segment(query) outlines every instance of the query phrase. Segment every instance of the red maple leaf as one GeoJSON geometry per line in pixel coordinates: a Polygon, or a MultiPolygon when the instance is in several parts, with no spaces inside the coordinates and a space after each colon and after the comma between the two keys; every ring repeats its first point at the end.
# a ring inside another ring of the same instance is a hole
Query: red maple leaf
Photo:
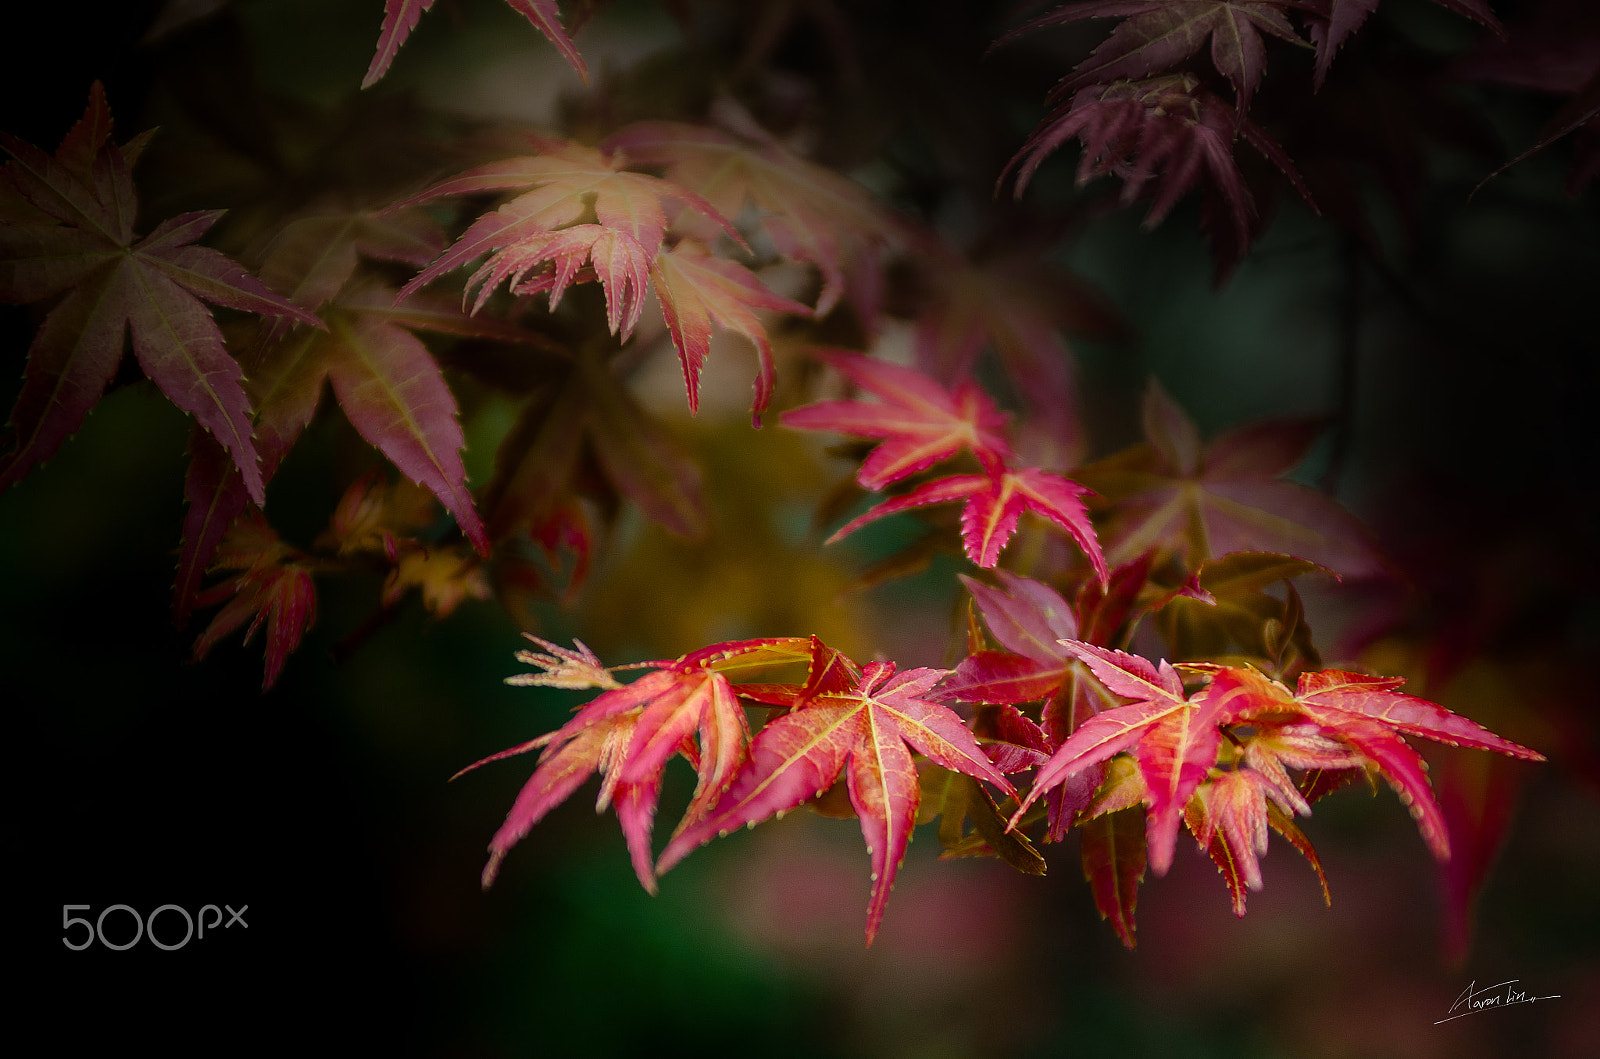
{"type": "MultiPolygon", "coordinates": [[[[385,75],[400,48],[416,25],[422,13],[431,9],[436,0],[385,0],[385,14],[376,51],[362,82],[361,88],[369,87],[385,75]]],[[[586,64],[562,26],[556,0],[505,0],[513,10],[522,15],[546,36],[585,82],[589,79],[586,64]]]]}
{"type": "MultiPolygon", "coordinates": [[[[1530,760],[1543,760],[1542,755],[1504,739],[1437,704],[1395,692],[1402,679],[1373,677],[1333,670],[1301,674],[1296,693],[1251,668],[1189,663],[1187,668],[1210,676],[1209,685],[1187,696],[1175,671],[1163,661],[1158,667],[1139,657],[1074,641],[1068,644],[1110,691],[1134,701],[1096,715],[1072,733],[1040,771],[1012,821],[1014,825],[1032,802],[1079,772],[1126,751],[1133,757],[1148,819],[1150,864],[1159,876],[1170,866],[1178,821],[1205,782],[1217,782],[1222,727],[1243,724],[1255,731],[1228,739],[1226,757],[1249,776],[1225,780],[1223,793],[1210,792],[1191,821],[1201,842],[1216,858],[1223,853],[1245,889],[1260,883],[1253,866],[1271,801],[1282,812],[1308,813],[1310,797],[1288,781],[1285,766],[1310,770],[1309,775],[1337,774],[1358,764],[1384,775],[1410,809],[1429,848],[1441,861],[1449,859],[1447,828],[1427,781],[1424,761],[1401,737],[1411,735],[1530,760]],[[1220,826],[1224,851],[1212,848],[1220,826]]],[[[1298,847],[1303,838],[1274,823],[1298,847]]],[[[1243,907],[1242,889],[1234,887],[1236,910],[1243,907]]]]}
{"type": "MultiPolygon", "coordinates": [[[[467,489],[459,454],[463,439],[454,417],[454,400],[431,353],[409,332],[420,330],[531,345],[544,344],[537,336],[492,319],[470,318],[454,306],[420,294],[396,306],[387,291],[361,272],[362,258],[421,266],[439,254],[444,236],[420,211],[354,212],[315,214],[292,221],[273,241],[261,269],[264,277],[308,308],[323,310],[336,325],[321,333],[274,326],[266,328],[245,355],[246,389],[254,404],[253,426],[264,478],[268,480],[315,414],[327,379],[333,378],[336,397],[357,430],[412,480],[425,485],[450,510],[474,546],[487,551],[487,539],[467,489]]],[[[176,620],[184,623],[203,569],[223,532],[249,501],[242,483],[209,436],[193,434],[184,496],[188,502],[174,596],[176,620]]]]}
{"type": "Polygon", "coordinates": [[[970,261],[939,239],[929,238],[916,248],[914,259],[927,289],[916,318],[915,355],[918,366],[946,384],[971,377],[984,347],[991,347],[1028,412],[1028,423],[1049,442],[1055,457],[1068,466],[1079,463],[1088,443],[1081,420],[1079,387],[1072,354],[1062,332],[1098,339],[1125,337],[1130,329],[1103,294],[1081,276],[1046,262],[1058,232],[1040,229],[1032,216],[988,235],[970,261]]]}
{"type": "Polygon", "coordinates": [[[1318,432],[1314,421],[1271,422],[1235,429],[1204,445],[1193,422],[1153,381],[1144,402],[1144,429],[1149,442],[1078,470],[1075,474],[1104,499],[1115,515],[1105,523],[1109,562],[1119,565],[1154,549],[1162,554],[1178,553],[1191,568],[1203,560],[1237,552],[1268,552],[1309,560],[1348,578],[1370,577],[1382,573],[1383,564],[1364,527],[1330,497],[1282,477],[1298,464],[1318,432]]]}
{"type": "Polygon", "coordinates": [[[1071,640],[1068,645],[1109,691],[1133,701],[1097,714],[1079,725],[1038,772],[1034,784],[1018,809],[1014,823],[1033,801],[1080,772],[1126,751],[1132,752],[1144,785],[1150,865],[1159,877],[1170,868],[1181,813],[1215,761],[1221,736],[1217,726],[1227,719],[1221,700],[1206,688],[1192,697],[1186,695],[1177,672],[1163,660],[1157,667],[1138,656],[1071,640]]]}
{"type": "MultiPolygon", "coordinates": [[[[1261,726],[1261,737],[1271,738],[1274,724],[1308,725],[1325,741],[1336,745],[1361,764],[1382,774],[1413,814],[1425,843],[1442,863],[1450,858],[1448,829],[1426,775],[1426,763],[1402,736],[1420,737],[1455,746],[1492,751],[1524,760],[1543,761],[1544,757],[1430,701],[1396,692],[1404,678],[1378,677],[1333,670],[1300,674],[1295,692],[1253,670],[1217,666],[1210,686],[1230,699],[1233,720],[1261,726]]],[[[1300,767],[1338,769],[1346,763],[1311,761],[1300,767]]]]}
{"type": "Polygon", "coordinates": [[[742,334],[756,349],[759,365],[752,408],[752,424],[759,427],[761,415],[770,402],[775,380],[772,348],[756,309],[805,316],[813,315],[810,308],[768,290],[750,270],[735,262],[714,256],[695,240],[686,239],[655,257],[651,270],[662,311],[680,358],[691,413],[698,409],[700,371],[709,352],[713,325],[742,334]]]}
{"type": "Polygon", "coordinates": [[[837,652],[827,652],[825,666],[814,665],[806,686],[743,687],[741,694],[790,711],[768,723],[750,744],[749,761],[706,817],[679,832],[664,850],[656,867],[663,873],[711,838],[785,812],[827,791],[843,774],[871,856],[873,888],[867,914],[866,935],[869,946],[875,936],[916,818],[920,789],[913,749],[948,770],[988,781],[1007,794],[1016,794],[1009,781],[992,763],[956,713],[928,697],[945,671],[915,668],[898,674],[893,663],[877,661],[859,669],[837,652]]]}
{"type": "MultiPolygon", "coordinates": [[[[847,290],[850,271],[870,272],[876,269],[878,249],[899,235],[899,223],[876,204],[864,188],[839,174],[801,158],[780,144],[729,98],[721,98],[712,109],[732,131],[673,122],[643,122],[625,128],[604,141],[607,148],[624,153],[633,164],[665,166],[667,178],[700,194],[723,217],[738,218],[750,204],[759,210],[758,224],[780,254],[816,266],[824,281],[814,312],[825,317],[847,290]]],[[[715,231],[704,225],[687,233],[703,239],[714,237],[715,231]]]]}
{"type": "Polygon", "coordinates": [[[681,201],[705,218],[712,234],[720,230],[742,243],[735,229],[717,209],[692,191],[662,178],[624,170],[625,159],[620,151],[605,153],[577,144],[541,141],[542,154],[488,164],[437,184],[393,207],[397,209],[445,196],[518,188],[530,189],[473,223],[459,240],[402,288],[401,297],[481,256],[490,255],[466,285],[469,298],[476,287],[478,308],[497,284],[508,280],[514,292],[526,295],[547,291],[552,309],[572,282],[599,281],[605,291],[609,329],[626,341],[637,322],[645,300],[647,281],[653,279],[663,315],[682,364],[690,411],[698,411],[699,379],[714,325],[741,333],[756,346],[760,364],[753,407],[755,422],[769,403],[774,382],[773,353],[756,309],[811,316],[811,309],[767,290],[752,272],[736,262],[715,257],[697,239],[682,239],[669,249],[662,246],[668,220],[663,201],[681,201]]]}
{"type": "Polygon", "coordinates": [[[633,235],[598,224],[579,224],[556,231],[533,233],[493,254],[465,285],[469,298],[475,288],[479,289],[472,312],[480,310],[496,286],[505,279],[514,293],[525,295],[547,292],[550,311],[554,311],[567,287],[575,281],[591,278],[600,283],[606,295],[608,331],[626,341],[633,331],[642,310],[652,256],[633,235]],[[550,262],[552,268],[528,278],[527,273],[550,262]]]}
{"type": "Polygon", "coordinates": [[[523,279],[530,270],[550,262],[548,274],[533,277],[532,287],[549,291],[553,305],[586,260],[595,268],[581,278],[600,280],[605,287],[611,331],[626,336],[639,315],[645,289],[639,273],[655,260],[668,224],[663,200],[678,200],[707,215],[715,226],[735,235],[731,225],[698,195],[667,180],[624,170],[622,156],[569,142],[537,140],[540,153],[486,164],[435,184],[391,207],[396,210],[451,196],[518,189],[523,191],[498,209],[482,216],[447,250],[402,288],[402,297],[484,255],[491,255],[467,286],[484,286],[478,304],[496,284],[510,277],[514,286],[528,286],[523,279]]]}
{"type": "MultiPolygon", "coordinates": [[[[455,518],[463,533],[480,553],[487,556],[491,546],[467,485],[460,451],[464,444],[455,401],[432,354],[411,331],[424,330],[515,340],[520,332],[506,325],[473,320],[451,306],[421,298],[396,307],[390,289],[359,281],[323,310],[330,323],[326,331],[295,334],[261,350],[253,364],[252,389],[257,395],[256,430],[268,443],[275,465],[315,414],[325,382],[331,382],[337,402],[359,434],[413,481],[428,488],[455,518]]],[[[180,561],[180,589],[219,512],[240,502],[197,438],[185,490],[191,505],[185,528],[186,547],[180,561]]]]}
{"type": "Polygon", "coordinates": [[[1183,196],[1199,185],[1206,189],[1202,222],[1209,231],[1219,263],[1224,269],[1242,258],[1250,243],[1256,205],[1232,152],[1236,137],[1241,137],[1280,170],[1306,202],[1314,207],[1309,191],[1289,158],[1266,132],[1201,85],[1192,75],[1180,74],[1141,80],[1089,85],[1058,105],[1035,129],[999,178],[1000,186],[1015,172],[1015,195],[1020,198],[1035,171],[1045,158],[1074,138],[1084,142],[1076,178],[1081,185],[1101,175],[1114,174],[1124,182],[1120,202],[1126,206],[1147,193],[1153,200],[1145,221],[1146,228],[1159,224],[1183,196]]]}
{"type": "Polygon", "coordinates": [[[966,657],[942,689],[947,695],[969,703],[1012,704],[1049,699],[1061,689],[1076,668],[1076,657],[1060,641],[1078,638],[1078,625],[1072,607],[1050,586],[1001,569],[994,571],[1002,586],[997,589],[962,574],[961,579],[981,611],[992,634],[1006,650],[979,650],[966,657]]]}
{"type": "Polygon", "coordinates": [[[1185,811],[1184,821],[1200,846],[1219,868],[1229,889],[1235,915],[1242,917],[1246,912],[1246,892],[1263,888],[1258,857],[1267,851],[1269,828],[1278,832],[1305,856],[1320,880],[1326,905],[1332,903],[1321,861],[1308,839],[1291,818],[1282,790],[1252,768],[1221,770],[1199,788],[1185,811]]]}
{"type": "MultiPolygon", "coordinates": [[[[1063,642],[1074,638],[1105,645],[1137,611],[1135,603],[1148,571],[1147,560],[1113,570],[1108,589],[1103,591],[1096,581],[1083,585],[1074,608],[1048,585],[1001,570],[994,571],[1002,586],[999,590],[962,576],[993,634],[1007,651],[976,650],[963,660],[941,689],[946,696],[967,702],[1002,705],[1042,700],[1042,732],[1052,752],[1090,717],[1121,702],[1088,674],[1083,664],[1063,642]]],[[[1104,779],[1104,767],[1086,769],[1047,795],[1049,841],[1063,841],[1076,813],[1084,809],[1104,779]]]]}
{"type": "Polygon", "coordinates": [[[249,620],[244,640],[246,644],[265,623],[267,630],[263,691],[272,688],[287,659],[315,619],[316,595],[312,573],[303,554],[281,541],[259,512],[250,512],[235,520],[217,551],[212,571],[232,571],[234,575],[196,597],[195,605],[202,607],[225,603],[196,641],[192,654],[197,662],[218,642],[249,620]]]}
{"type": "Polygon", "coordinates": [[[1087,556],[1103,584],[1110,576],[1082,499],[1090,490],[1070,480],[1035,468],[1008,469],[998,475],[954,475],[930,481],[879,504],[835,532],[826,543],[832,543],[884,516],[934,504],[964,502],[961,520],[964,545],[969,560],[982,567],[993,568],[1026,510],[1049,519],[1067,532],[1087,556]]]}
{"type": "MultiPolygon", "coordinates": [[[[1075,609],[1047,585],[997,569],[1001,590],[963,576],[991,631],[1008,651],[979,650],[966,657],[942,690],[951,697],[970,702],[1001,703],[1044,700],[1042,737],[1053,752],[1097,713],[1119,707],[1123,701],[1090,675],[1068,642],[1080,637],[1104,645],[1143,610],[1136,602],[1150,568],[1148,557],[1113,571],[1107,591],[1092,581],[1082,586],[1075,609]]],[[[1130,808],[1144,796],[1142,782],[1129,790],[1134,796],[1125,802],[1096,795],[1106,784],[1110,760],[1080,770],[1044,795],[1047,812],[1046,840],[1060,843],[1076,819],[1079,829],[1080,861],[1098,908],[1130,950],[1135,944],[1135,911],[1138,883],[1146,870],[1146,832],[1144,814],[1130,808]]]]}
{"type": "Polygon", "coordinates": [[[998,589],[961,574],[989,629],[1006,651],[978,650],[968,655],[942,688],[945,694],[965,702],[999,704],[1045,701],[1043,723],[1055,747],[1076,727],[1066,719],[1073,712],[1085,717],[1117,702],[1100,694],[1100,685],[1076,680],[1083,671],[1081,661],[1063,641],[1077,639],[1103,645],[1142,609],[1135,604],[1150,567],[1146,559],[1113,570],[1107,590],[1092,582],[1082,587],[1075,607],[1067,603],[1050,585],[1000,569],[994,571],[1002,586],[998,589]]]}
{"type": "MultiPolygon", "coordinates": [[[[800,638],[770,638],[715,644],[669,662],[643,663],[657,669],[629,685],[612,687],[583,707],[561,728],[475,763],[463,773],[489,762],[544,747],[538,767],[522,789],[506,819],[489,844],[490,858],[483,872],[483,886],[491,886],[503,858],[533,826],[598,770],[603,778],[596,811],[614,806],[639,880],[652,894],[656,889],[651,837],[664,767],[674,754],[684,752],[696,765],[700,781],[679,830],[703,818],[743,763],[748,734],[744,713],[723,669],[804,659],[812,655],[813,641],[800,638]]],[[[517,684],[551,683],[548,674],[568,671],[576,660],[564,651],[558,656],[518,656],[546,670],[546,675],[510,679],[517,684]]],[[[592,677],[596,671],[585,664],[583,672],[592,677]]]]}
{"type": "Polygon", "coordinates": [[[0,230],[0,300],[17,304],[61,297],[42,322],[29,349],[23,386],[8,420],[16,433],[16,448],[0,461],[0,489],[18,480],[73,433],[116,375],[128,333],[141,369],[177,407],[188,413],[227,451],[251,499],[262,503],[265,488],[240,369],[202,300],[253,313],[283,316],[321,327],[315,316],[274,293],[220,252],[194,244],[225,211],[189,212],[163,222],[141,240],[133,234],[138,204],[130,169],[143,143],[120,147],[110,139],[112,120],[101,84],[95,82],[86,111],[53,156],[2,132],[0,144],[14,159],[0,169],[0,188],[16,193],[17,211],[0,230]]]}
{"type": "Polygon", "coordinates": [[[973,563],[992,569],[1026,509],[1046,517],[1066,530],[1089,558],[1103,584],[1109,576],[1081,497],[1089,491],[1070,480],[1035,468],[1010,468],[1011,448],[1001,433],[1005,419],[981,390],[966,382],[951,392],[917,371],[826,350],[823,359],[887,401],[881,405],[850,401],[821,402],[784,413],[783,424],[800,429],[827,429],[886,439],[865,461],[857,479],[870,487],[881,487],[970,448],[987,470],[986,474],[950,476],[929,481],[875,506],[830,536],[828,544],[883,516],[934,504],[965,501],[962,520],[965,551],[973,563]]]}
{"type": "Polygon", "coordinates": [[[785,412],[779,419],[783,425],[797,429],[831,431],[883,440],[863,462],[856,478],[864,488],[878,490],[968,449],[992,473],[1001,471],[1013,455],[1003,432],[1007,417],[975,382],[966,381],[949,390],[917,371],[843,351],[820,349],[812,353],[861,388],[882,399],[877,403],[845,399],[819,402],[785,412]]]}

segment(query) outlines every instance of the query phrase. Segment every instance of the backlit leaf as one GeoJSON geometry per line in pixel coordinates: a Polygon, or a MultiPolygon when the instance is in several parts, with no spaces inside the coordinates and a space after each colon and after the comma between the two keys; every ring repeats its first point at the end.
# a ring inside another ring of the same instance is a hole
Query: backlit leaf
{"type": "MultiPolygon", "coordinates": [[[[812,642],[792,637],[719,643],[668,662],[645,663],[655,670],[629,685],[611,686],[594,679],[589,683],[610,688],[579,710],[571,720],[553,732],[485,759],[466,769],[542,747],[540,761],[490,845],[490,859],[482,877],[485,887],[491,885],[502,860],[539,820],[597,771],[603,778],[596,811],[615,806],[640,883],[651,893],[657,889],[650,842],[665,763],[675,754],[692,749],[700,782],[681,828],[704,818],[709,807],[723,794],[744,757],[747,733],[744,715],[724,671],[756,657],[764,664],[805,659],[811,652],[812,642]]],[[[525,659],[553,676],[577,659],[563,651],[553,656],[530,656],[525,659]]],[[[518,684],[550,683],[546,678],[516,680],[518,684]]],[[[582,658],[584,670],[593,677],[588,656],[582,658]]]]}
{"type": "Polygon", "coordinates": [[[829,544],[884,516],[934,504],[965,502],[961,518],[963,539],[968,558],[981,567],[992,568],[1015,531],[1022,514],[1027,510],[1051,520],[1067,532],[1078,544],[1103,582],[1110,576],[1082,497],[1090,491],[1072,481],[1034,468],[1009,469],[1000,475],[957,475],[933,480],[881,503],[835,532],[828,540],[829,544]]]}
{"type": "Polygon", "coordinates": [[[856,478],[864,488],[877,490],[953,456],[967,448],[992,472],[999,471],[1013,455],[1003,432],[1006,419],[985,392],[970,380],[949,391],[919,372],[845,351],[814,350],[812,354],[861,388],[882,399],[878,402],[843,400],[818,402],[785,412],[780,421],[787,427],[805,430],[826,430],[883,440],[863,462],[856,478]]]}
{"type": "Polygon", "coordinates": [[[704,820],[679,832],[662,853],[657,870],[664,872],[710,838],[787,811],[824,792],[844,774],[872,862],[873,889],[867,916],[867,942],[875,937],[915,820],[921,791],[910,751],[916,750],[941,767],[990,782],[1007,794],[1015,794],[1010,782],[994,766],[956,714],[927,697],[944,672],[919,668],[897,674],[893,664],[872,662],[860,670],[848,689],[814,683],[804,696],[782,695],[778,704],[791,706],[789,712],[769,722],[750,744],[749,761],[704,820]]]}
{"type": "Polygon", "coordinates": [[[760,426],[760,417],[770,401],[775,379],[772,347],[756,310],[810,316],[809,308],[769,291],[753,273],[735,262],[712,256],[703,246],[686,239],[673,248],[658,255],[650,268],[663,315],[680,359],[691,413],[698,410],[700,372],[709,353],[712,327],[739,332],[755,346],[759,364],[752,407],[752,424],[760,426]]]}
{"type": "MultiPolygon", "coordinates": [[[[822,274],[823,286],[815,312],[826,317],[846,290],[848,270],[861,258],[875,259],[876,248],[896,235],[897,225],[860,186],[838,174],[800,158],[767,137],[753,123],[742,111],[733,120],[749,135],[742,137],[717,129],[671,122],[643,122],[623,129],[606,140],[607,148],[623,152],[633,163],[664,166],[669,179],[700,194],[723,217],[738,218],[748,203],[761,211],[759,223],[782,255],[813,264],[822,274]]],[[[691,233],[710,239],[716,232],[707,228],[691,233]]]]}

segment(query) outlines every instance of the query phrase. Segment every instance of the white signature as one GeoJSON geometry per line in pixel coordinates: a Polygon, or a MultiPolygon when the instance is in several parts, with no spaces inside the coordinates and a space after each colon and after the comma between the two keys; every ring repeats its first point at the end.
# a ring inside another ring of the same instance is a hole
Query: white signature
{"type": "Polygon", "coordinates": [[[1527,992],[1510,988],[1521,980],[1514,979],[1481,988],[1476,987],[1476,981],[1472,982],[1453,1003],[1448,1017],[1435,1023],[1439,1025],[1454,1019],[1488,1010],[1552,999],[1559,999],[1560,995],[1546,996],[1531,996],[1527,992]]]}

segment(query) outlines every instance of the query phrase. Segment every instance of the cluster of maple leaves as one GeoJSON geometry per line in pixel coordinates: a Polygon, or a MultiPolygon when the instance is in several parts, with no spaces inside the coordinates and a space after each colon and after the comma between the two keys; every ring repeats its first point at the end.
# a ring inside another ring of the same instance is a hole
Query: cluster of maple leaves
{"type": "MultiPolygon", "coordinates": [[[[615,808],[641,884],[653,892],[657,877],[709,839],[812,803],[826,808],[841,783],[871,855],[873,884],[865,931],[871,944],[915,823],[937,817],[948,856],[998,856],[1025,872],[1042,873],[1046,865],[1026,832],[1044,816],[1046,838],[1061,842],[1076,823],[1083,866],[1098,906],[1130,949],[1134,944],[1137,887],[1148,866],[1161,876],[1171,867],[1181,823],[1220,869],[1240,916],[1249,890],[1260,890],[1269,828],[1307,857],[1328,890],[1314,847],[1293,820],[1319,798],[1357,779],[1386,780],[1413,813],[1427,847],[1442,861],[1450,858],[1448,830],[1410,736],[1537,761],[1543,757],[1431,702],[1398,692],[1403,679],[1321,668],[1292,585],[1282,600],[1264,590],[1330,567],[1263,549],[1290,541],[1355,575],[1370,573],[1375,556],[1354,539],[1328,533],[1349,520],[1330,500],[1277,476],[1297,461],[1310,437],[1302,424],[1273,425],[1218,439],[1202,462],[1194,425],[1157,389],[1145,402],[1151,443],[1082,472],[1110,483],[1120,474],[1144,486],[1112,525],[1118,547],[1140,552],[1110,572],[1079,500],[1083,487],[1044,472],[1060,497],[1011,485],[1002,417],[975,387],[949,392],[915,371],[825,352],[827,362],[886,401],[881,417],[860,401],[823,402],[786,413],[787,425],[882,438],[858,471],[861,483],[878,488],[968,448],[985,466],[984,474],[939,478],[902,494],[900,508],[967,497],[962,529],[968,558],[990,568],[1026,505],[1066,527],[1091,560],[1073,605],[1044,582],[997,569],[998,586],[963,578],[998,650],[973,621],[967,658],[953,671],[898,669],[886,660],[860,665],[813,637],[721,642],[672,660],[639,664],[656,671],[624,686],[581,644],[518,655],[544,672],[509,678],[511,684],[606,689],[559,729],[485,760],[541,749],[539,764],[491,844],[486,886],[511,846],[596,771],[604,776],[596,809],[615,808]],[[696,794],[658,858],[650,839],[666,761],[680,752],[698,771],[696,794]],[[1148,617],[1176,657],[1234,657],[1240,663],[1151,661],[1120,649],[1148,617]],[[807,675],[797,683],[732,683],[728,674],[804,662],[807,675]],[[752,739],[739,698],[773,711],[752,739]],[[1031,770],[1032,786],[1021,796],[1009,777],[1031,770]],[[970,720],[952,707],[970,703],[970,720]]],[[[842,530],[897,508],[890,499],[842,530]]]]}
{"type": "MultiPolygon", "coordinates": [[[[1096,49],[1057,83],[1046,99],[1050,109],[1002,175],[1021,197],[1042,160],[1075,139],[1082,144],[1076,175],[1079,183],[1110,174],[1123,181],[1121,205],[1149,199],[1146,225],[1155,226],[1192,190],[1202,192],[1202,224],[1212,239],[1220,270],[1225,272],[1242,258],[1261,226],[1261,210],[1239,161],[1239,145],[1246,144],[1274,166],[1303,201],[1369,241],[1373,238],[1356,182],[1342,160],[1335,171],[1312,171],[1304,177],[1288,152],[1248,115],[1267,68],[1269,39],[1283,61],[1297,48],[1315,54],[1310,79],[1314,92],[1323,90],[1336,56],[1380,6],[1382,0],[1078,0],[1036,18],[997,40],[996,49],[1040,30],[1090,19],[1120,19],[1096,49]],[[1209,81],[1211,73],[1225,80],[1234,98],[1231,105],[1209,81]],[[1193,60],[1209,42],[1209,73],[1193,60]]],[[[1569,93],[1567,105],[1552,118],[1537,143],[1507,166],[1582,128],[1588,131],[1571,182],[1575,190],[1592,178],[1596,165],[1593,142],[1600,116],[1600,75],[1579,61],[1564,75],[1553,72],[1567,63],[1539,63],[1531,49],[1489,49],[1461,66],[1462,79],[1499,80],[1569,93]]],[[[1402,197],[1422,164],[1417,141],[1472,124],[1427,84],[1397,84],[1368,88],[1408,109],[1416,98],[1435,111],[1431,118],[1415,113],[1391,122],[1399,134],[1386,146],[1395,156],[1369,159],[1402,197]]],[[[1595,23],[1563,0],[1555,0],[1536,11],[1534,33],[1577,33],[1559,52],[1579,41],[1592,48],[1595,23]]],[[[1438,5],[1493,31],[1503,40],[1508,36],[1486,0],[1432,0],[1438,5]]],[[[1372,113],[1341,114],[1338,103],[1327,108],[1336,121],[1375,121],[1372,113]]],[[[1319,169],[1329,160],[1310,158],[1319,169]]]]}
{"type": "MultiPolygon", "coordinates": [[[[849,310],[869,338],[882,328],[887,259],[917,271],[927,296],[912,318],[914,366],[820,344],[806,350],[849,393],[783,411],[782,426],[863,439],[856,484],[886,497],[844,524],[832,540],[893,514],[958,503],[961,551],[993,581],[963,578],[973,599],[966,658],[950,671],[856,662],[811,636],[716,643],[673,660],[606,668],[582,643],[519,656],[540,670],[512,683],[601,690],[562,727],[487,760],[539,750],[539,763],[492,843],[484,884],[533,825],[598,772],[644,887],[711,838],[812,803],[859,817],[871,859],[870,944],[915,824],[936,818],[947,856],[997,855],[1024,872],[1045,870],[1030,831],[1058,843],[1074,828],[1097,905],[1131,948],[1138,880],[1168,871],[1183,827],[1220,868],[1240,915],[1274,830],[1322,870],[1295,817],[1352,780],[1387,781],[1410,809],[1431,852],[1449,858],[1448,831],[1411,736],[1538,761],[1540,756],[1426,700],[1399,693],[1400,679],[1323,668],[1292,581],[1303,576],[1380,577],[1384,564],[1356,521],[1325,496],[1283,478],[1303,459],[1317,426],[1290,421],[1245,427],[1203,444],[1195,424],[1156,386],[1144,402],[1145,442],[1086,466],[1061,318],[1095,303],[1009,261],[972,262],[933,232],[887,210],[855,182],[802,157],[725,96],[705,124],[639,121],[593,144],[530,136],[526,154],[478,165],[393,201],[308,213],[281,226],[252,273],[199,241],[222,211],[179,214],[137,237],[134,168],[148,136],[118,145],[100,86],[54,155],[7,136],[0,185],[0,300],[48,304],[30,349],[0,489],[21,479],[72,435],[118,373],[128,336],[141,371],[194,421],[174,610],[220,607],[194,646],[197,657],[241,627],[266,630],[265,686],[271,686],[316,616],[316,577],[356,567],[384,570],[383,608],[415,589],[436,616],[522,583],[548,589],[563,555],[573,556],[567,589],[580,584],[597,537],[592,517],[626,500],[673,531],[694,535],[705,523],[698,469],[631,395],[611,353],[651,327],[644,310],[655,301],[694,412],[714,330],[743,336],[758,357],[751,416],[758,427],[776,386],[772,327],[849,310]],[[331,388],[341,414],[403,477],[357,479],[309,549],[285,542],[262,514],[269,484],[331,388]],[[536,379],[482,489],[468,487],[457,402],[437,354],[418,333],[512,350],[536,379]],[[565,344],[527,322],[592,283],[606,323],[565,344]],[[659,854],[651,837],[666,765],[681,754],[699,777],[692,801],[659,854]],[[1019,429],[971,376],[981,350],[994,348],[1027,416],[1019,429]],[[1029,578],[998,566],[1028,514],[1045,528],[1029,578]],[[805,265],[818,282],[803,302],[767,286],[763,264],[805,265]],[[495,199],[449,238],[442,205],[495,199]],[[747,681],[785,666],[805,674],[793,683],[747,681]],[[473,267],[450,297],[427,289],[473,267]],[[1159,643],[1173,664],[1128,652],[1159,643]],[[219,327],[204,302],[238,312],[219,327]],[[652,670],[623,685],[615,668],[652,670]],[[746,710],[768,711],[753,735],[746,710]]],[[[1086,0],[1041,17],[1000,40],[1084,18],[1124,20],[1050,95],[1051,112],[1011,162],[1019,197],[1048,154],[1081,139],[1080,180],[1115,173],[1156,223],[1197,186],[1222,260],[1244,254],[1258,218],[1234,151],[1247,142],[1313,200],[1290,157],[1248,114],[1265,69],[1266,37],[1315,49],[1315,86],[1377,0],[1086,0]],[[1231,105],[1188,62],[1209,41],[1212,67],[1233,89],[1231,105]]],[[[365,86],[379,80],[432,0],[389,0],[365,86]]],[[[553,0],[507,0],[587,76],[553,0]]],[[[1554,137],[1593,121],[1593,85],[1579,88],[1554,137]]],[[[1482,0],[1438,0],[1445,7],[1498,29],[1482,0]]]]}

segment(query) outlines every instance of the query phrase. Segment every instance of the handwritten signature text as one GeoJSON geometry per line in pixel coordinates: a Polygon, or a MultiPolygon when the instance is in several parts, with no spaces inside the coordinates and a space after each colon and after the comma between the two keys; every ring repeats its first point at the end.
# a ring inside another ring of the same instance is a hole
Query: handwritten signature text
{"type": "Polygon", "coordinates": [[[1448,1017],[1435,1023],[1439,1025],[1467,1015],[1479,1013],[1488,1010],[1552,999],[1560,999],[1559,995],[1549,996],[1533,996],[1528,992],[1513,988],[1520,980],[1515,979],[1480,988],[1473,981],[1460,995],[1451,1006],[1448,1017]]]}

